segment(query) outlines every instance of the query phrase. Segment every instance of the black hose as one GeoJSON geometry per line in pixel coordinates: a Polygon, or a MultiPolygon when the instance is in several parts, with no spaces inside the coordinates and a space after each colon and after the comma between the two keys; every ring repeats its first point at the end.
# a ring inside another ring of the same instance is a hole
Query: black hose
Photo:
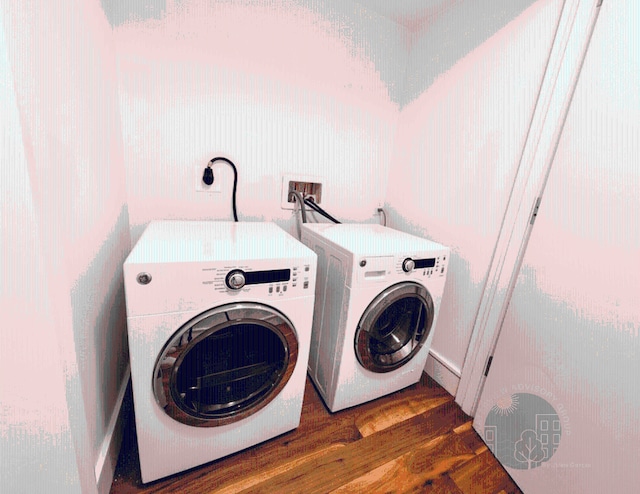
{"type": "Polygon", "coordinates": [[[324,217],[337,224],[338,224],[342,223],[336,219],[324,210],[312,200],[308,199],[304,199],[305,204],[306,204],[317,212],[324,216],[324,217]]]}

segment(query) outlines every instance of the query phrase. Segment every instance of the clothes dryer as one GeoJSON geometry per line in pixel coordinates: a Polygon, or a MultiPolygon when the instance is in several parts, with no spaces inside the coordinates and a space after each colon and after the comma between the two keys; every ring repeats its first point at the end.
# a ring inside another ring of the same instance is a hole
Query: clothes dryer
{"type": "Polygon", "coordinates": [[[316,254],[274,224],[188,221],[159,221],[150,223],[123,265],[134,406],[142,480],[148,482],[228,455],[293,429],[299,425],[306,376],[314,301],[316,254]]]}
{"type": "Polygon", "coordinates": [[[369,401],[404,388],[419,381],[427,359],[447,274],[450,249],[437,243],[379,225],[369,224],[306,224],[302,226],[302,241],[318,255],[318,264],[315,310],[308,371],[329,409],[333,412],[369,401]]]}

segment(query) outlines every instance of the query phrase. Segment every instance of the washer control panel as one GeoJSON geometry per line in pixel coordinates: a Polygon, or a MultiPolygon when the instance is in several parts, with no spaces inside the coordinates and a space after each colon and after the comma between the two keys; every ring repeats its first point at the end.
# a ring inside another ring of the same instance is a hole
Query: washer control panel
{"type": "Polygon", "coordinates": [[[415,262],[414,260],[410,258],[406,258],[402,263],[402,267],[403,271],[408,273],[412,271],[415,267],[415,262]]]}
{"type": "Polygon", "coordinates": [[[404,273],[409,274],[411,273],[429,278],[437,276],[444,276],[446,268],[447,255],[443,254],[432,257],[430,256],[415,255],[399,256],[396,263],[396,272],[400,274],[404,273]]]}

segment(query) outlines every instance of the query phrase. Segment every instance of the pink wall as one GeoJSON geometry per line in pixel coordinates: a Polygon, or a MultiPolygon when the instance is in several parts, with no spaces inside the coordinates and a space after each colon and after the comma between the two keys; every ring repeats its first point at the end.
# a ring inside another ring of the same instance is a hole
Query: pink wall
{"type": "Polygon", "coordinates": [[[563,492],[570,493],[635,492],[640,484],[640,447],[640,388],[637,383],[640,372],[640,175],[638,160],[640,153],[640,46],[638,34],[639,4],[633,0],[603,3],[588,51],[516,285],[502,329],[475,422],[481,429],[486,415],[498,398],[522,386],[545,388],[547,401],[557,410],[562,422],[562,433],[556,454],[538,469],[509,471],[525,492],[563,492]]]}
{"type": "MultiPolygon", "coordinates": [[[[125,189],[121,130],[115,71],[115,52],[110,28],[97,1],[68,4],[17,1],[3,3],[3,15],[8,62],[12,73],[17,120],[12,122],[12,133],[22,138],[14,142],[23,161],[12,158],[12,165],[18,169],[25,167],[29,175],[20,175],[26,180],[32,202],[31,224],[42,250],[43,288],[42,307],[48,307],[50,318],[46,338],[57,336],[57,344],[48,348],[59,357],[65,382],[68,419],[74,441],[82,490],[96,489],[95,469],[103,442],[113,431],[107,430],[113,415],[119,412],[118,394],[123,385],[127,366],[126,331],[121,266],[130,247],[125,189]]],[[[44,362],[26,346],[18,346],[17,353],[34,376],[42,374],[44,362]]],[[[25,327],[20,319],[13,321],[16,327],[25,327]]]]}
{"type": "Polygon", "coordinates": [[[353,221],[376,221],[376,206],[383,200],[398,110],[372,61],[335,25],[320,14],[290,2],[272,2],[268,4],[189,2],[188,7],[169,9],[163,18],[127,23],[115,28],[119,65],[119,75],[130,219],[134,242],[150,219],[172,218],[193,219],[230,219],[231,170],[223,164],[215,168],[223,188],[220,194],[195,193],[196,165],[204,167],[209,159],[220,154],[234,161],[239,170],[238,211],[241,220],[275,220],[291,232],[295,224],[291,211],[280,208],[282,174],[291,173],[316,175],[323,184],[323,205],[337,216],[353,221]]]}
{"type": "MultiPolygon", "coordinates": [[[[390,226],[428,237],[452,248],[451,264],[432,348],[458,376],[463,364],[484,282],[532,114],[562,3],[554,0],[540,0],[442,74],[415,100],[401,110],[386,201],[390,211],[390,226]]],[[[457,384],[442,381],[443,385],[454,395],[457,384]]],[[[412,53],[411,58],[421,55],[412,53]]]]}
{"type": "Polygon", "coordinates": [[[0,71],[7,76],[0,87],[0,133],[3,144],[1,148],[3,165],[0,169],[0,192],[2,199],[0,222],[3,239],[0,243],[0,270],[2,277],[0,288],[0,311],[3,316],[3,334],[0,349],[0,385],[2,406],[0,410],[0,448],[3,460],[0,466],[3,489],[9,492],[27,491],[36,492],[49,489],[80,492],[80,484],[66,398],[65,378],[63,364],[58,349],[60,340],[53,315],[49,283],[50,275],[39,233],[36,210],[23,144],[12,69],[8,59],[4,11],[0,9],[0,71]]]}

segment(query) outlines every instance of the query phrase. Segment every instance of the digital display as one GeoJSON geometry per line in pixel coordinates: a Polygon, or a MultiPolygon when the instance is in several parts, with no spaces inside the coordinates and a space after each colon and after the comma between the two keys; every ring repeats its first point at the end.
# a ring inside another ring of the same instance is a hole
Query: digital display
{"type": "Polygon", "coordinates": [[[289,281],[290,279],[291,269],[283,269],[281,270],[257,271],[249,272],[245,272],[245,280],[247,285],[252,284],[256,284],[280,282],[289,281]]]}
{"type": "Polygon", "coordinates": [[[414,259],[415,267],[416,269],[429,268],[434,267],[436,261],[435,257],[430,259],[414,259]]]}

